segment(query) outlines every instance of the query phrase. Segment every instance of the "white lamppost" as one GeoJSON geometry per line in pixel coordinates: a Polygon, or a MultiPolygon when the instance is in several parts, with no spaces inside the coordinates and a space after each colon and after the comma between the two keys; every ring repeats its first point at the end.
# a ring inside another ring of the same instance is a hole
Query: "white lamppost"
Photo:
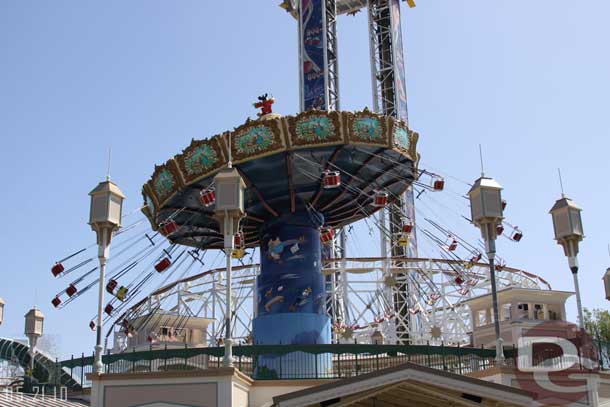
{"type": "Polygon", "coordinates": [[[494,322],[496,341],[496,362],[501,365],[504,364],[503,341],[500,335],[500,325],[497,295],[497,291],[494,260],[496,252],[495,241],[497,237],[497,225],[502,222],[503,216],[501,192],[502,188],[500,184],[492,178],[489,178],[482,175],[474,184],[468,193],[470,200],[472,223],[476,225],[481,231],[482,237],[485,242],[487,255],[489,262],[492,293],[492,299],[494,322]]]}
{"type": "Polygon", "coordinates": [[[33,369],[34,365],[34,357],[36,352],[36,348],[37,340],[43,335],[44,325],[44,316],[41,311],[34,307],[25,315],[25,327],[24,332],[27,337],[29,341],[31,359],[30,364],[30,369],[33,369]]]}
{"type": "Polygon", "coordinates": [[[571,200],[562,194],[561,198],[557,200],[549,212],[552,216],[555,238],[556,242],[563,247],[565,255],[568,259],[569,266],[572,273],[576,295],[579,323],[580,328],[584,328],[584,321],[579,287],[577,274],[579,266],[577,257],[579,249],[579,243],[584,237],[581,218],[581,213],[582,209],[571,200]]]}
{"type": "Polygon", "coordinates": [[[122,213],[122,204],[125,197],[116,184],[107,179],[106,181],[99,183],[97,187],[90,192],[91,200],[90,219],[89,223],[92,229],[96,232],[97,236],[99,267],[99,289],[98,314],[96,332],[95,360],[93,367],[93,372],[98,374],[103,372],[102,355],[103,351],[102,342],[102,333],[104,298],[104,289],[105,285],[104,278],[105,269],[109,254],[109,248],[113,233],[120,228],[122,213]]]}
{"type": "Polygon", "coordinates": [[[231,327],[232,305],[231,291],[232,283],[231,267],[232,253],[234,246],[234,236],[237,232],[239,228],[239,220],[244,216],[244,194],[245,184],[238,171],[229,164],[228,168],[221,170],[214,178],[216,198],[215,203],[215,216],[218,220],[220,226],[220,230],[224,237],[224,248],[226,256],[226,301],[225,324],[225,350],[223,364],[226,368],[233,366],[231,327]]]}
{"type": "Polygon", "coordinates": [[[0,299],[0,325],[1,325],[3,321],[4,311],[5,302],[4,301],[1,297],[0,299]]]}

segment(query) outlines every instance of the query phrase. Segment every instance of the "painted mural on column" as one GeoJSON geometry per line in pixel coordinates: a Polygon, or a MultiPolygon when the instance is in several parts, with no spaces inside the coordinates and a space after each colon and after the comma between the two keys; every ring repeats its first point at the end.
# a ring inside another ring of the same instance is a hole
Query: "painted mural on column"
{"type": "Polygon", "coordinates": [[[272,228],[263,235],[261,249],[263,267],[266,273],[261,273],[258,284],[258,315],[285,313],[305,313],[324,314],[324,290],[322,276],[320,270],[321,264],[319,234],[316,229],[291,225],[288,229],[272,228]]]}
{"type": "MultiPolygon", "coordinates": [[[[312,212],[285,215],[269,222],[261,232],[261,271],[257,279],[257,316],[253,322],[253,335],[255,344],[282,344],[289,345],[330,344],[330,319],[325,310],[325,301],[324,278],[321,272],[321,247],[319,227],[324,224],[323,215],[312,212]]],[[[257,357],[255,374],[257,378],[285,378],[303,371],[312,377],[321,377],[331,366],[330,357],[321,355],[307,355],[300,352],[292,352],[286,355],[268,354],[257,357]]]]}

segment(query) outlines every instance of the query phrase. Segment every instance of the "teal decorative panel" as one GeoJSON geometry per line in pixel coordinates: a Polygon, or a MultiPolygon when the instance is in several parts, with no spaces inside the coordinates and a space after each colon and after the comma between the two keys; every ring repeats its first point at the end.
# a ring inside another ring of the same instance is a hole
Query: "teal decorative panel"
{"type": "Polygon", "coordinates": [[[242,154],[253,154],[265,151],[266,150],[273,145],[273,134],[268,127],[262,125],[250,128],[240,135],[234,140],[237,153],[242,154]]]}
{"type": "Polygon", "coordinates": [[[154,188],[157,195],[161,197],[165,197],[172,193],[176,186],[176,181],[174,176],[167,168],[163,168],[158,174],[154,181],[154,188]]]}
{"type": "Polygon", "coordinates": [[[352,130],[355,137],[361,140],[374,142],[377,141],[381,141],[383,137],[383,131],[380,120],[378,118],[370,117],[359,117],[354,120],[352,130]]]}
{"type": "Polygon", "coordinates": [[[327,116],[314,116],[298,121],[296,125],[296,135],[298,139],[308,141],[325,141],[334,135],[335,127],[331,119],[327,116]]]}
{"type": "Polygon", "coordinates": [[[394,135],[394,144],[400,148],[405,150],[409,150],[410,146],[410,141],[409,136],[407,130],[401,127],[395,126],[394,135]]]}
{"type": "Polygon", "coordinates": [[[202,174],[214,167],[214,166],[218,161],[218,156],[215,150],[209,145],[205,144],[194,148],[184,156],[184,166],[186,171],[189,176],[193,176],[202,174]]]}

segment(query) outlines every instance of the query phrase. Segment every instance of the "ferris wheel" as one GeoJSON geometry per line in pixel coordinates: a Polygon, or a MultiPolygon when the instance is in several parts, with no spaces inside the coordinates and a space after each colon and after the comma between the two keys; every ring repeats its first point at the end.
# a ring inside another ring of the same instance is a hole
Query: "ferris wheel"
{"type": "MultiPolygon", "coordinates": [[[[327,296],[328,313],[333,316],[334,341],[338,343],[374,343],[376,331],[382,334],[386,343],[467,345],[472,327],[471,318],[465,300],[491,292],[488,264],[476,263],[470,269],[468,285],[460,286],[455,283],[457,261],[444,259],[392,259],[372,258],[349,258],[326,262],[323,269],[325,274],[334,277],[327,296]],[[401,282],[416,287],[408,303],[410,307],[404,310],[396,310],[395,303],[401,282]],[[420,291],[422,282],[437,289],[438,295],[427,296],[420,291]],[[397,332],[408,332],[408,341],[400,341],[397,332]]],[[[190,318],[208,318],[214,321],[209,327],[207,334],[207,344],[212,347],[221,343],[225,332],[224,268],[216,268],[171,283],[153,292],[130,310],[130,318],[134,320],[154,313],[179,315],[183,318],[182,325],[190,318]]],[[[233,337],[240,343],[252,343],[252,319],[256,316],[255,297],[256,277],[260,270],[259,265],[253,263],[234,268],[232,327],[233,337]]],[[[551,288],[545,280],[529,272],[504,266],[497,274],[499,288],[518,287],[543,290],[551,288]]],[[[114,350],[119,351],[127,346],[127,336],[118,322],[112,330],[114,334],[114,350]]]]}

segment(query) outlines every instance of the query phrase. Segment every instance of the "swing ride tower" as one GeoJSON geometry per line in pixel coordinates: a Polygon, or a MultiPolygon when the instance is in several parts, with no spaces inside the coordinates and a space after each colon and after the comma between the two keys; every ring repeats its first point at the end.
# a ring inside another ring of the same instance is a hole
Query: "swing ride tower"
{"type": "MultiPolygon", "coordinates": [[[[336,0],[301,0],[286,6],[298,18],[301,98],[302,115],[284,120],[263,110],[258,121],[246,124],[234,133],[227,133],[219,140],[197,150],[212,153],[214,145],[227,149],[223,156],[235,158],[237,167],[251,192],[250,206],[244,225],[244,244],[261,245],[261,271],[257,281],[256,314],[253,324],[254,343],[330,343],[330,322],[326,308],[325,280],[322,275],[320,241],[333,242],[334,229],[368,216],[390,203],[399,210],[390,210],[390,225],[402,223],[402,207],[413,199],[403,198],[414,178],[417,155],[414,148],[416,139],[408,130],[400,24],[399,1],[378,1],[370,4],[372,69],[374,79],[374,106],[379,115],[366,111],[351,115],[338,112],[339,106],[338,60],[336,26],[337,4],[336,0]],[[262,168],[286,173],[288,182],[261,177],[262,168]],[[358,154],[363,158],[355,166],[346,162],[358,154]],[[326,177],[335,177],[336,186],[327,182],[326,177]],[[345,186],[341,185],[341,177],[350,177],[345,186]],[[273,326],[292,327],[278,332],[273,326]],[[355,187],[355,178],[366,182],[355,187]],[[259,219],[255,225],[251,219],[259,219]]],[[[178,234],[170,239],[175,242],[189,244],[202,248],[210,247],[214,242],[195,241],[196,231],[188,226],[200,220],[164,218],[165,198],[160,183],[175,178],[191,189],[187,165],[210,163],[212,155],[219,158],[224,152],[217,151],[206,156],[192,151],[188,161],[156,172],[145,193],[158,209],[149,215],[154,226],[169,220],[188,230],[188,241],[178,234]]],[[[398,313],[408,314],[408,284],[398,275],[398,289],[394,301],[398,313]]],[[[396,244],[392,245],[392,256],[416,255],[416,240],[413,234],[406,252],[396,244]]],[[[172,200],[169,209],[190,208],[180,192],[180,198],[172,200]]],[[[204,191],[211,188],[210,180],[201,184],[202,174],[195,179],[204,191]]],[[[397,236],[402,232],[391,226],[389,236],[397,236]]],[[[406,330],[397,336],[402,341],[409,336],[406,330]]],[[[225,164],[217,160],[215,171],[225,164]]],[[[204,227],[212,228],[208,221],[204,227]]]]}
{"type": "MultiPolygon", "coordinates": [[[[230,323],[230,333],[239,343],[256,345],[354,343],[425,344],[460,346],[468,344],[473,327],[465,300],[490,293],[489,268],[478,243],[470,243],[424,205],[417,205],[420,222],[416,224],[412,190],[443,191],[443,178],[419,168],[418,134],[409,129],[400,22],[400,0],[298,0],[282,4],[298,20],[299,40],[301,113],[287,117],[272,113],[273,97],[260,96],[254,106],[262,109],[258,116],[229,131],[198,140],[157,168],[143,188],[143,211],[155,232],[120,238],[124,243],[105,289],[112,297],[103,310],[114,334],[116,352],[183,340],[191,346],[221,346],[230,323]],[[362,9],[368,12],[373,98],[372,110],[353,112],[340,111],[336,17],[362,9]],[[232,268],[233,284],[225,280],[226,269],[215,268],[206,253],[220,254],[225,246],[215,214],[216,194],[215,176],[231,162],[245,183],[244,216],[235,235],[232,258],[241,263],[232,268]],[[374,257],[347,257],[346,235],[360,256],[357,229],[349,226],[361,220],[369,226],[369,236],[380,236],[381,254],[374,257]],[[193,337],[189,323],[199,317],[210,323],[193,337]],[[159,276],[165,281],[142,298],[144,287],[159,276]],[[145,260],[154,257],[149,266],[140,267],[145,260]],[[232,302],[223,298],[229,291],[232,302]],[[418,248],[416,231],[421,240],[418,248]]],[[[545,281],[531,273],[508,267],[502,258],[495,264],[500,287],[550,288],[545,281]]],[[[92,269],[74,280],[51,301],[55,307],[62,308],[92,287],[92,269]]],[[[87,265],[91,258],[71,266],[66,262],[77,262],[85,248],[53,265],[53,276],[61,277],[87,265]]],[[[496,232],[516,242],[523,236],[515,227],[513,233],[504,232],[503,220],[496,232]]],[[[430,204],[437,194],[425,194],[421,199],[430,204]]],[[[263,360],[262,366],[274,369],[274,360],[263,360]]],[[[131,225],[115,233],[129,236],[131,225]]],[[[465,204],[460,196],[454,207],[465,204]]]]}
{"type": "MultiPolygon", "coordinates": [[[[298,19],[301,98],[301,109],[339,110],[338,49],[336,27],[337,14],[354,14],[367,8],[368,16],[373,111],[404,121],[408,126],[408,115],[405,70],[400,13],[400,0],[285,0],[281,6],[298,19]]],[[[382,256],[414,258],[418,256],[413,188],[409,187],[393,204],[380,212],[380,223],[387,231],[381,234],[382,256]],[[402,236],[401,225],[406,222],[414,226],[405,245],[398,242],[402,236]]],[[[393,282],[393,287],[387,290],[388,301],[392,303],[396,313],[400,315],[396,329],[398,343],[409,343],[410,318],[409,314],[411,287],[406,272],[392,276],[386,273],[393,282]]],[[[345,258],[345,244],[339,252],[345,258]]],[[[411,0],[407,3],[413,8],[415,2],[411,0]]],[[[336,276],[330,276],[331,281],[336,276]]]]}
{"type": "Polygon", "coordinates": [[[235,238],[237,249],[260,247],[261,266],[255,289],[255,311],[252,334],[254,344],[310,344],[331,343],[331,326],[325,305],[325,286],[322,271],[321,244],[331,243],[336,229],[367,217],[399,199],[414,179],[417,135],[402,121],[365,110],[357,113],[315,110],[284,118],[273,114],[262,115],[258,120],[248,121],[234,130],[203,140],[196,140],[180,154],[157,167],[150,181],[144,186],[145,212],[155,230],[159,230],[174,244],[191,246],[203,249],[221,248],[223,242],[210,200],[215,174],[227,165],[229,157],[246,184],[244,196],[245,214],[235,238]]]}

